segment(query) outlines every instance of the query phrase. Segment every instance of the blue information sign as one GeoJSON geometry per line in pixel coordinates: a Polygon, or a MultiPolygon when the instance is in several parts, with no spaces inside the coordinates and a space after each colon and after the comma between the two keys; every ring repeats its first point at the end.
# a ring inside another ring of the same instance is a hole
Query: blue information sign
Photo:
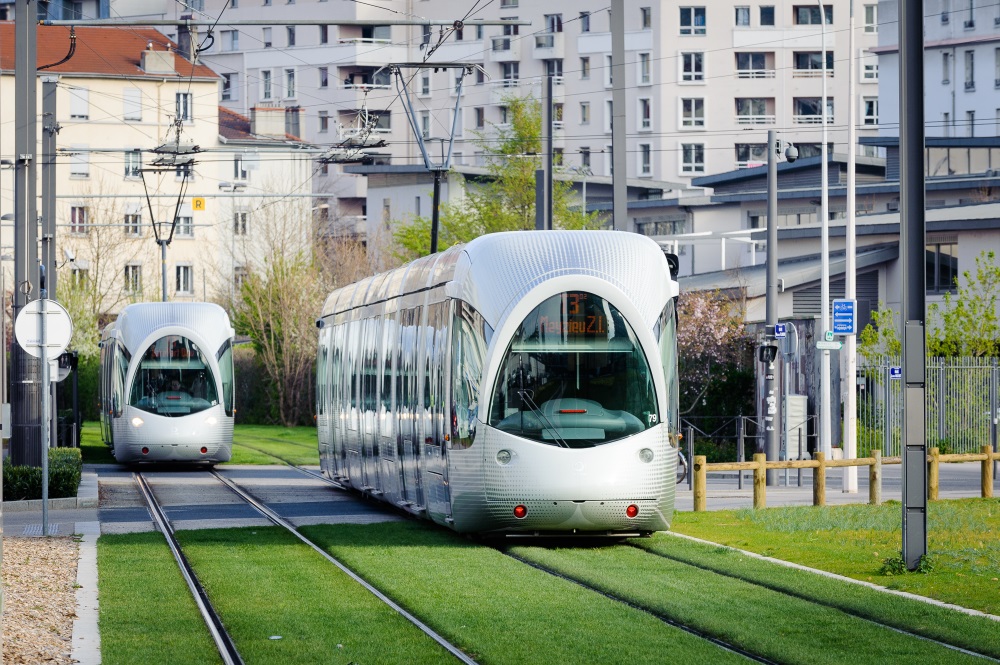
{"type": "Polygon", "coordinates": [[[780,323],[776,323],[774,327],[774,337],[777,339],[784,339],[787,335],[787,325],[780,323]]]}
{"type": "Polygon", "coordinates": [[[835,299],[833,302],[833,333],[837,335],[857,335],[856,301],[852,299],[835,299]]]}
{"type": "Polygon", "coordinates": [[[889,378],[892,380],[900,380],[902,377],[902,370],[901,366],[889,366],[889,378]]]}

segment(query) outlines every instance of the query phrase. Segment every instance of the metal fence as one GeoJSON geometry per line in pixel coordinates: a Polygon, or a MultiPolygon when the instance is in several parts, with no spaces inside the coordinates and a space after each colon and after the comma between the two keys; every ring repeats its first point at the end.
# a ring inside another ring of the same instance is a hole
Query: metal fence
{"type": "MultiPolygon", "coordinates": [[[[951,358],[928,358],[926,373],[926,431],[928,447],[937,446],[942,454],[979,452],[981,446],[988,445],[996,449],[998,419],[1000,415],[1000,371],[997,358],[955,357],[951,358]]],[[[860,390],[858,402],[858,457],[867,457],[872,449],[880,448],[886,456],[899,456],[902,418],[902,381],[898,380],[899,356],[868,359],[859,356],[858,367],[860,390]]]]}

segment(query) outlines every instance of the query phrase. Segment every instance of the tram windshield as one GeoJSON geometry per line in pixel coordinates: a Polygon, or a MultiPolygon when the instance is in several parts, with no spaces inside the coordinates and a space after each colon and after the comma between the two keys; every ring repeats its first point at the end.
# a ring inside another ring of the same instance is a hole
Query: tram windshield
{"type": "Polygon", "coordinates": [[[170,335],[162,338],[153,343],[143,355],[132,382],[129,404],[144,411],[168,417],[182,416],[206,410],[218,404],[216,381],[206,358],[197,345],[187,337],[170,335]]]}
{"type": "Polygon", "coordinates": [[[656,425],[659,420],[651,371],[636,336],[618,309],[601,297],[585,292],[566,292],[546,300],[528,315],[514,335],[500,369],[490,411],[490,424],[500,430],[547,444],[569,448],[598,446],[645,430],[656,425]]]}

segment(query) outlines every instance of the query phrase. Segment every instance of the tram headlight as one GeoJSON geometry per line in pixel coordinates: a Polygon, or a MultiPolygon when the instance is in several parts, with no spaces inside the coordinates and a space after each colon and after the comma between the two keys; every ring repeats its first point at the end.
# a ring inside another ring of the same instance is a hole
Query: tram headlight
{"type": "Polygon", "coordinates": [[[642,448],[638,454],[640,460],[645,463],[650,463],[654,458],[654,453],[651,449],[647,448],[642,448]]]}
{"type": "Polygon", "coordinates": [[[497,452],[496,458],[497,462],[502,465],[508,465],[512,459],[512,454],[509,450],[503,449],[497,452]]]}
{"type": "Polygon", "coordinates": [[[144,424],[144,420],[140,417],[136,416],[131,419],[131,423],[134,428],[140,428],[144,424]]]}

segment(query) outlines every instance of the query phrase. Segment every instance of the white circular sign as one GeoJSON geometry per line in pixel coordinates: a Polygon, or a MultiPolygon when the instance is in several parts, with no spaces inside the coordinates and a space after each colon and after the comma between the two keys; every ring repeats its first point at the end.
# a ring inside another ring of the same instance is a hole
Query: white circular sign
{"type": "Polygon", "coordinates": [[[50,360],[56,359],[66,348],[72,336],[72,323],[70,315],[64,307],[54,300],[34,300],[25,305],[18,314],[14,324],[14,334],[19,345],[32,357],[41,357],[40,317],[42,313],[42,303],[45,302],[46,332],[45,356],[50,360]]]}

